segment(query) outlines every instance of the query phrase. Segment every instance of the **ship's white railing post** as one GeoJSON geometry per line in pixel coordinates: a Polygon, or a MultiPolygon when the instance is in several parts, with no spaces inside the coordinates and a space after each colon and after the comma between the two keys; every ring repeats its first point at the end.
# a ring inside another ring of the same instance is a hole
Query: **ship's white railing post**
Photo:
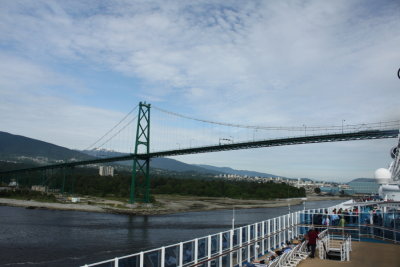
{"type": "MultiPolygon", "coordinates": [[[[301,218],[302,214],[304,214],[304,213],[303,211],[299,211],[299,213],[297,219],[297,223],[300,224],[302,223],[301,218]]],[[[300,226],[298,226],[298,228],[297,232],[298,230],[297,235],[298,235],[302,233],[301,230],[300,226]]]]}
{"type": "Polygon", "coordinates": [[[165,247],[162,247],[161,250],[161,262],[160,267],[164,267],[165,265],[165,247]]]}
{"type": "Polygon", "coordinates": [[[239,248],[237,257],[239,266],[242,266],[242,240],[243,242],[242,237],[243,227],[240,227],[239,230],[239,244],[240,250],[239,248]]]}
{"type": "MultiPolygon", "coordinates": [[[[385,226],[385,220],[386,210],[385,212],[386,207],[384,207],[383,210],[382,217],[382,221],[380,226],[383,227],[385,226]]],[[[383,229],[381,230],[383,239],[385,239],[385,229],[383,229]]]]}
{"type": "MultiPolygon", "coordinates": [[[[257,245],[258,247],[258,242],[255,242],[254,245],[254,256],[256,260],[258,257],[258,250],[257,245]]],[[[258,223],[255,223],[254,235],[255,239],[256,240],[257,240],[258,234],[258,223]]]]}
{"type": "Polygon", "coordinates": [[[261,229],[262,233],[261,237],[263,238],[262,241],[262,245],[261,250],[262,248],[262,253],[265,254],[265,221],[263,221],[262,224],[261,229]]]}
{"type": "Polygon", "coordinates": [[[291,222],[291,215],[290,213],[286,215],[287,219],[287,239],[290,240],[292,239],[292,235],[291,222]]]}
{"type": "Polygon", "coordinates": [[[345,254],[346,256],[345,249],[345,242],[341,245],[340,250],[340,260],[343,261],[345,260],[345,254]]]}
{"type": "Polygon", "coordinates": [[[195,248],[194,253],[194,263],[197,264],[198,262],[198,239],[197,237],[194,241],[194,248],[195,246],[194,250],[195,248]]]}
{"type": "Polygon", "coordinates": [[[274,249],[278,246],[276,245],[279,241],[278,232],[278,219],[276,218],[274,218],[274,249]]]}
{"type": "Polygon", "coordinates": [[[282,235],[281,237],[282,230],[281,232],[282,227],[281,226],[281,222],[282,216],[279,216],[278,219],[278,236],[279,236],[278,240],[279,244],[278,242],[278,247],[280,247],[282,242],[282,235]]]}
{"type": "Polygon", "coordinates": [[[272,219],[271,220],[271,250],[275,248],[275,218],[274,218],[272,219]]]}
{"type": "Polygon", "coordinates": [[[280,248],[281,242],[281,231],[280,233],[281,227],[281,220],[280,216],[278,217],[277,218],[277,223],[276,227],[277,237],[277,248],[280,248]]]}
{"type": "Polygon", "coordinates": [[[286,215],[284,215],[280,218],[282,218],[282,231],[281,229],[282,237],[282,243],[285,242],[287,229],[286,228],[287,224],[286,226],[286,215]]]}
{"type": "Polygon", "coordinates": [[[271,234],[270,228],[271,230],[271,221],[270,218],[267,222],[267,229],[268,241],[267,250],[270,251],[271,249],[271,239],[270,232],[271,234]]]}
{"type": "Polygon", "coordinates": [[[397,235],[395,229],[396,231],[396,214],[397,213],[393,212],[393,232],[394,242],[397,243],[397,235]]]}
{"type": "Polygon", "coordinates": [[[287,240],[290,240],[291,238],[290,218],[290,214],[288,214],[285,216],[286,224],[286,230],[287,228],[285,238],[287,238],[287,240]]]}
{"type": "MultiPolygon", "coordinates": [[[[208,236],[208,240],[207,244],[208,242],[207,254],[207,258],[210,259],[211,257],[211,235],[208,236]]],[[[211,261],[209,259],[208,261],[208,267],[212,266],[211,265],[211,261]]]]}
{"type": "Polygon", "coordinates": [[[296,221],[296,212],[292,213],[292,223],[293,235],[292,234],[293,238],[292,236],[293,239],[297,237],[297,233],[296,228],[297,230],[296,221]]]}
{"type": "Polygon", "coordinates": [[[349,235],[349,250],[352,251],[352,242],[351,235],[349,235]]]}
{"type": "Polygon", "coordinates": [[[293,239],[294,237],[294,217],[293,215],[295,214],[291,213],[289,215],[290,231],[289,234],[290,232],[290,239],[293,239]]]}
{"type": "Polygon", "coordinates": [[[286,224],[285,217],[287,216],[283,215],[281,217],[281,241],[280,245],[282,246],[282,242],[283,243],[285,242],[286,232],[286,224]]]}
{"type": "MultiPolygon", "coordinates": [[[[233,247],[234,232],[233,228],[230,232],[230,245],[229,243],[230,251],[231,251],[232,251],[233,247]]],[[[233,267],[233,253],[231,252],[229,253],[229,257],[230,267],[233,267]]]]}
{"type": "Polygon", "coordinates": [[[281,246],[283,242],[284,243],[285,243],[286,235],[286,215],[282,215],[281,218],[281,237],[282,235],[281,242],[281,246]]]}
{"type": "Polygon", "coordinates": [[[295,212],[294,215],[294,226],[295,224],[294,231],[294,235],[297,239],[298,235],[298,213],[300,212],[295,212]]]}
{"type": "Polygon", "coordinates": [[[290,213],[286,215],[286,223],[287,233],[286,237],[287,235],[287,240],[290,240],[291,238],[291,228],[290,217],[290,213]]]}
{"type": "MultiPolygon", "coordinates": [[[[305,215],[305,211],[301,211],[299,215],[299,224],[303,224],[305,223],[304,221],[305,215]]],[[[299,228],[299,231],[301,235],[304,231],[304,226],[301,227],[303,228],[299,228]]]]}
{"type": "Polygon", "coordinates": [[[223,236],[222,231],[219,235],[219,256],[220,254],[219,261],[219,266],[222,266],[222,255],[221,257],[223,250],[223,236]]]}
{"type": "Polygon", "coordinates": [[[358,237],[359,241],[361,239],[360,234],[361,236],[361,215],[360,217],[361,212],[361,208],[358,204],[357,208],[358,212],[357,211],[358,219],[358,237]]]}
{"type": "Polygon", "coordinates": [[[277,235],[278,231],[277,233],[278,227],[278,219],[276,218],[274,218],[274,228],[273,226],[274,236],[273,234],[274,238],[273,247],[274,249],[277,248],[277,242],[279,242],[279,239],[277,235]]]}
{"type": "Polygon", "coordinates": [[[179,266],[182,267],[183,265],[183,244],[181,241],[179,244],[179,266]]]}
{"type": "Polygon", "coordinates": [[[317,246],[316,250],[317,248],[319,252],[319,258],[322,259],[323,259],[323,254],[325,253],[320,253],[323,251],[322,244],[322,240],[317,240],[317,246]]]}
{"type": "Polygon", "coordinates": [[[290,239],[290,226],[289,219],[290,215],[288,214],[284,216],[285,224],[285,238],[284,242],[285,242],[290,239]]]}
{"type": "Polygon", "coordinates": [[[118,267],[119,263],[119,260],[117,256],[114,260],[114,267],[118,267]]]}
{"type": "Polygon", "coordinates": [[[249,244],[251,240],[251,225],[248,225],[247,228],[247,245],[248,243],[247,250],[247,261],[249,262],[251,261],[250,257],[251,259],[251,246],[249,244]]]}
{"type": "Polygon", "coordinates": [[[140,252],[140,265],[138,266],[143,267],[144,267],[144,252],[140,252]]]}

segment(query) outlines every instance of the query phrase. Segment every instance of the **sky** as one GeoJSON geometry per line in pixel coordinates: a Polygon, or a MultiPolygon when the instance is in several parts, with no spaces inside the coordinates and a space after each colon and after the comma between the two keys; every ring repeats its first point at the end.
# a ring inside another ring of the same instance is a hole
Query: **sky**
{"type": "MultiPolygon", "coordinates": [[[[145,101],[157,107],[193,117],[238,124],[273,126],[324,126],[361,123],[400,120],[400,81],[396,74],[400,66],[400,1],[394,1],[171,1],[93,1],[37,1],[3,0],[0,14],[0,130],[41,140],[76,149],[84,149],[114,125],[140,101],[145,101]]],[[[321,180],[347,181],[359,177],[372,177],[375,169],[388,166],[390,162],[389,150],[398,142],[394,139],[304,145],[180,156],[175,158],[188,163],[216,165],[265,172],[288,177],[308,177],[321,180]]]]}

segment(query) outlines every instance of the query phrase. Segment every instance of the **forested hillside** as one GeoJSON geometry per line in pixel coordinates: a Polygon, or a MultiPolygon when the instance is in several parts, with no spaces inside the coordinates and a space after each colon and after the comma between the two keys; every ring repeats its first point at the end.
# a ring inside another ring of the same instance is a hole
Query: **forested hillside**
{"type": "MultiPolygon", "coordinates": [[[[299,189],[288,185],[284,183],[273,183],[239,182],[217,179],[202,179],[202,177],[196,177],[193,179],[181,179],[164,175],[152,174],[150,186],[152,194],[172,194],[217,197],[224,197],[248,199],[265,199],[295,197],[305,197],[305,192],[303,188],[299,189]]],[[[76,193],[103,196],[112,195],[123,197],[128,197],[131,179],[131,175],[127,174],[122,174],[112,177],[101,177],[97,175],[87,175],[81,173],[76,175],[75,182],[69,177],[69,189],[74,182],[74,192],[76,193]]]]}

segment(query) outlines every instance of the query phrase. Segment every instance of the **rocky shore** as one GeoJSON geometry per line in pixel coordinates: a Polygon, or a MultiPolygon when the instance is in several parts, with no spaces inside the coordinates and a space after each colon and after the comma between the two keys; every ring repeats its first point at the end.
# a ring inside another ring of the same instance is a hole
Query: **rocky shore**
{"type": "MultiPolygon", "coordinates": [[[[32,200],[22,200],[6,198],[0,198],[0,205],[24,207],[31,209],[43,209],[66,210],[109,213],[133,215],[148,215],[169,214],[182,212],[201,211],[224,209],[237,209],[260,208],[277,207],[302,204],[304,200],[300,198],[268,200],[246,200],[225,198],[207,197],[184,196],[162,195],[156,195],[156,203],[152,204],[140,204],[130,205],[120,201],[101,198],[91,198],[90,201],[83,201],[79,203],[54,203],[40,202],[32,200]]],[[[307,201],[343,199],[339,197],[327,197],[314,196],[307,197],[307,201]]]]}

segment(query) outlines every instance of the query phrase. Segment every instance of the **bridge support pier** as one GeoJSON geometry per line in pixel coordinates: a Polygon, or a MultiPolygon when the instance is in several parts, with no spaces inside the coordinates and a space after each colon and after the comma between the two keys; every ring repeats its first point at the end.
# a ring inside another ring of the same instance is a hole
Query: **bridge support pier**
{"type": "MultiPolygon", "coordinates": [[[[150,158],[148,157],[143,159],[134,158],[133,163],[132,176],[130,192],[130,203],[133,204],[136,200],[141,200],[146,203],[150,203],[150,178],[149,174],[150,168],[150,158]]],[[[139,109],[134,153],[137,154],[140,152],[138,147],[143,146],[146,154],[149,154],[150,150],[150,104],[139,102],[139,109]]]]}

